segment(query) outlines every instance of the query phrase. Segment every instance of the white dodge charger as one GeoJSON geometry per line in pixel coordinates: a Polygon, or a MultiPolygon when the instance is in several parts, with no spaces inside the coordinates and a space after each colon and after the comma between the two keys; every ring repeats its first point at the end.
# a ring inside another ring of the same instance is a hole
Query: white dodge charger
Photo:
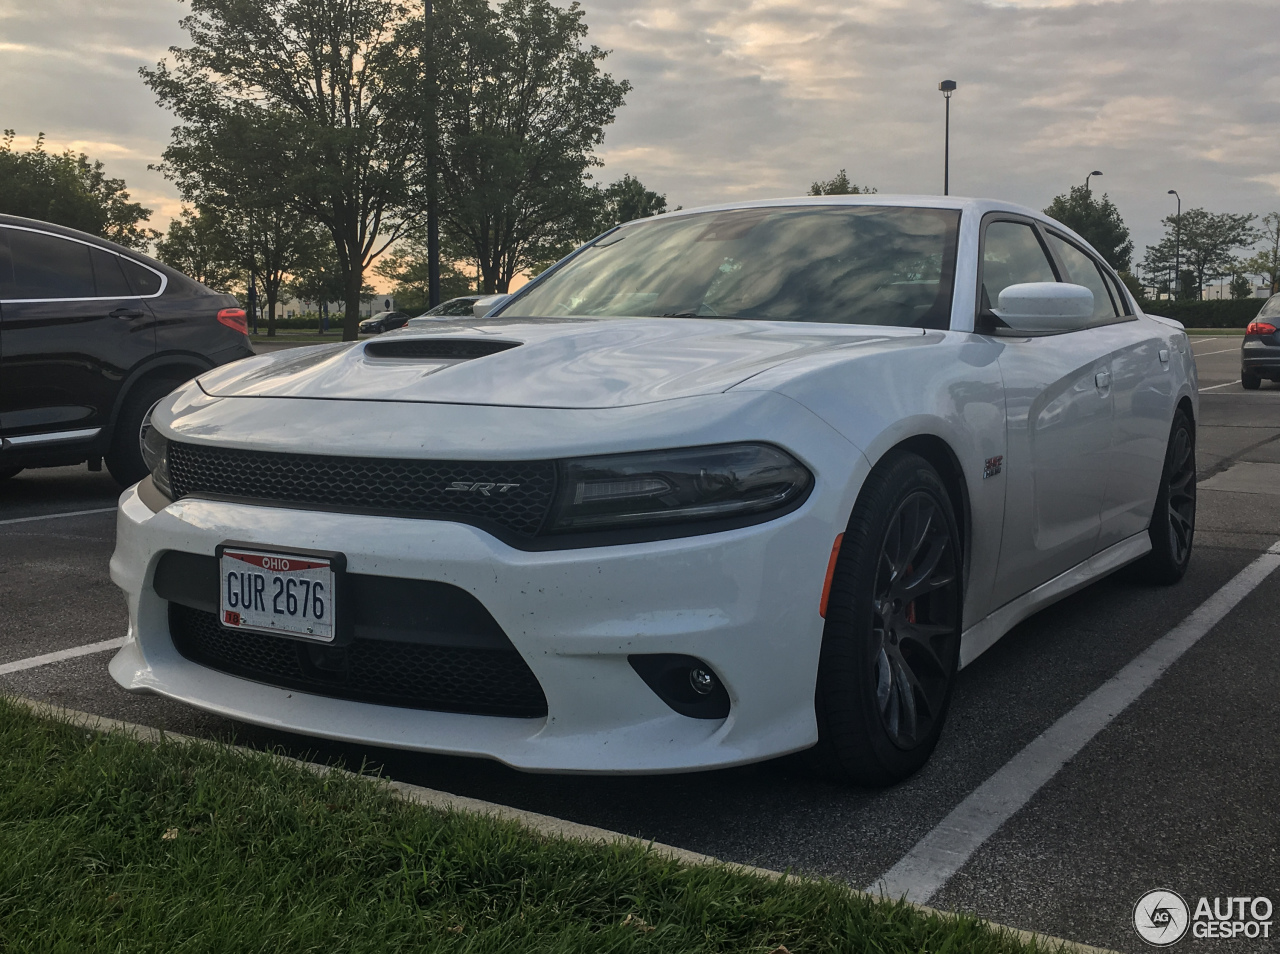
{"type": "Polygon", "coordinates": [[[145,441],[151,476],[121,497],[112,577],[128,596],[130,630],[110,672],[125,689],[158,693],[234,719],[333,739],[491,758],[528,771],[671,772],[735,765],[806,749],[822,771],[870,785],[899,781],[926,762],[942,729],[957,672],[1027,615],[1125,565],[1155,583],[1178,581],[1190,558],[1195,515],[1196,368],[1180,324],[1144,314],[1116,275],[1078,235],[1036,212],[996,201],[933,197],[847,196],[779,200],[683,211],[624,224],[584,246],[483,317],[428,319],[378,339],[253,357],[208,373],[159,403],[145,441]]]}

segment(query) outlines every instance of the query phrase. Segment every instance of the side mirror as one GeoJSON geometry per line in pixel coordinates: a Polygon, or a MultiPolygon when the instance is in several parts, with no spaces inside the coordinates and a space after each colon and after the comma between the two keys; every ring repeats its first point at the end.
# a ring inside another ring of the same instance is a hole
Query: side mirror
{"type": "Polygon", "coordinates": [[[474,317],[479,318],[483,318],[506,301],[511,296],[507,294],[499,294],[481,298],[474,302],[472,308],[474,317]]]}
{"type": "Polygon", "coordinates": [[[991,311],[1013,330],[1036,332],[1064,332],[1078,330],[1087,326],[1094,316],[1094,297],[1091,289],[1075,284],[1052,282],[1035,282],[1010,285],[1000,292],[998,307],[991,311]]]}

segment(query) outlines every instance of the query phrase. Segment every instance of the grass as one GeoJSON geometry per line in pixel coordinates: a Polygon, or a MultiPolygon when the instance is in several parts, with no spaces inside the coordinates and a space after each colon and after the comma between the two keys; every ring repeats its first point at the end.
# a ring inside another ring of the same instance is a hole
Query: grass
{"type": "Polygon", "coordinates": [[[769,879],[721,866],[684,865],[636,845],[594,845],[545,837],[512,823],[476,815],[438,812],[400,800],[370,779],[335,773],[321,776],[263,754],[218,745],[148,744],[118,733],[101,734],[39,717],[0,698],[0,952],[316,952],[700,952],[848,952],[958,954],[1032,951],[1036,948],[973,918],[925,914],[906,905],[868,900],[830,882],[769,879]]]}

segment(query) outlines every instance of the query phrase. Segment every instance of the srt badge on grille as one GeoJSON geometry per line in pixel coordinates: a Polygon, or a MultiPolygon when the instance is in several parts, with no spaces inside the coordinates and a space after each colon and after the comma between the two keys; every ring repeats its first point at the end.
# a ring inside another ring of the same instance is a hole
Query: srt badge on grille
{"type": "Polygon", "coordinates": [[[510,489],[519,487],[520,483],[503,483],[483,482],[453,481],[447,489],[451,491],[464,491],[480,493],[484,496],[490,496],[494,493],[507,493],[510,489]]]}

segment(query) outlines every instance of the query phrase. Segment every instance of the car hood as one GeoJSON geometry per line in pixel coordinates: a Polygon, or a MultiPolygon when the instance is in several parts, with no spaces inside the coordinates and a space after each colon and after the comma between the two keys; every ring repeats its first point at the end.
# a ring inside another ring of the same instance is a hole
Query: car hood
{"type": "Polygon", "coordinates": [[[248,359],[211,371],[199,379],[203,391],[217,397],[275,397],[569,408],[620,407],[726,391],[763,371],[820,352],[886,343],[896,338],[920,339],[920,329],[714,319],[550,319],[435,319],[429,329],[420,325],[383,335],[374,341],[293,349],[248,359]]]}

